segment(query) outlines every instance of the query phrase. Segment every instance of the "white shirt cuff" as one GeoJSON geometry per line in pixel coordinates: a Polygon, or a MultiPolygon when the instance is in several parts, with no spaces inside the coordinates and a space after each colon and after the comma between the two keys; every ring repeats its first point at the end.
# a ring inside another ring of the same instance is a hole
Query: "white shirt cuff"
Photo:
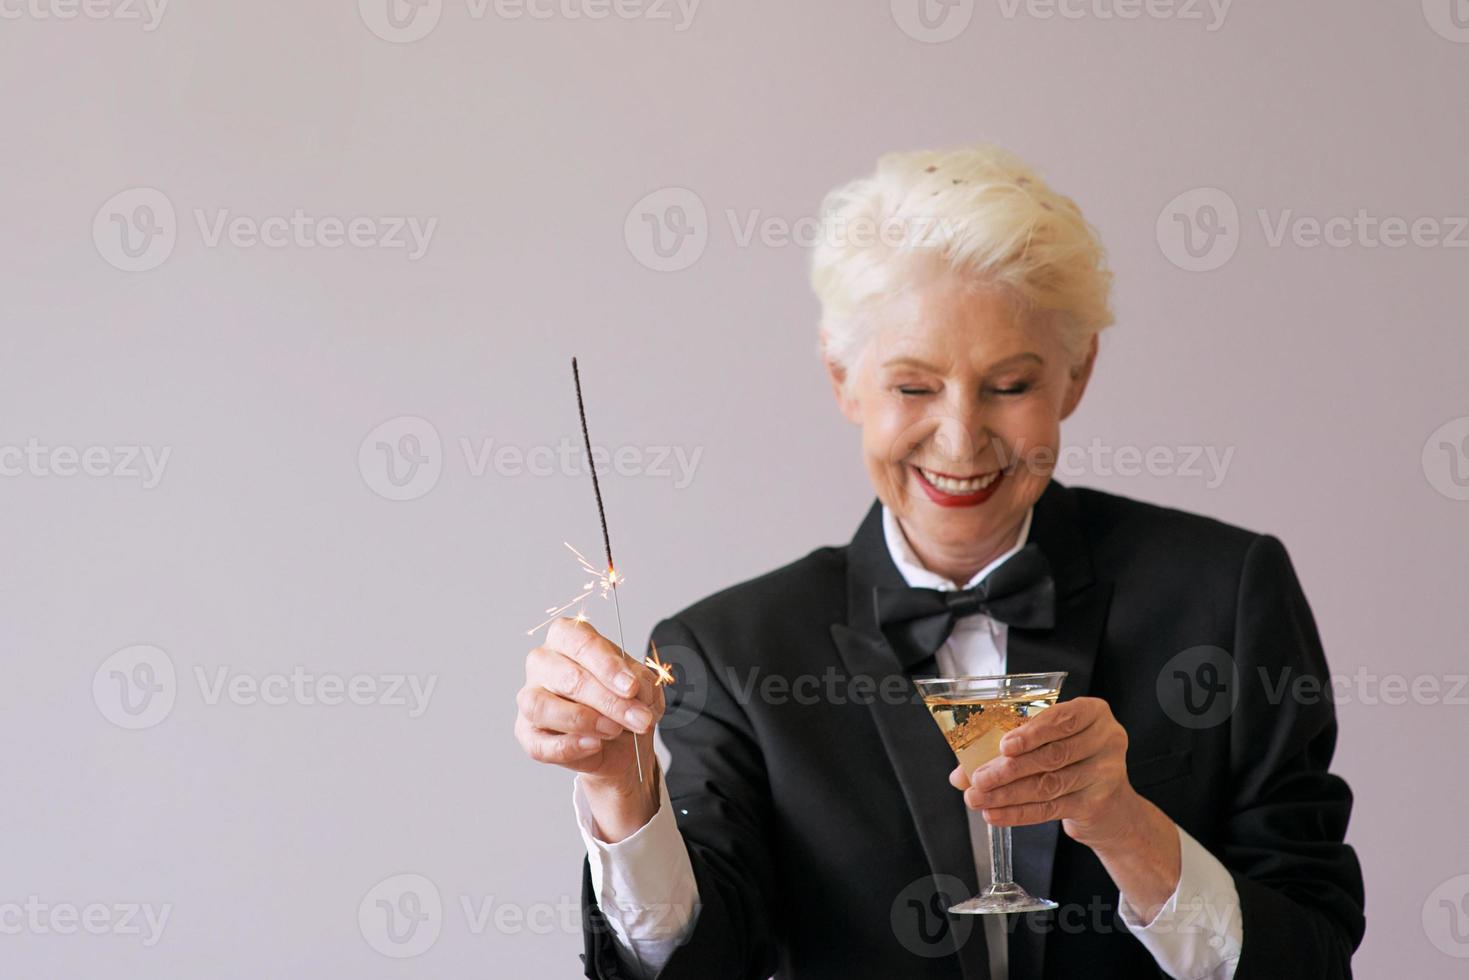
{"type": "Polygon", "coordinates": [[[1176,890],[1151,922],[1145,923],[1124,894],[1120,897],[1119,912],[1130,932],[1147,948],[1160,968],[1175,980],[1232,980],[1242,951],[1243,932],[1239,896],[1232,877],[1222,863],[1179,826],[1181,857],[1180,879],[1176,890]]]}
{"type": "Polygon", "coordinates": [[[622,952],[633,954],[623,962],[644,976],[655,975],[692,930],[698,907],[698,890],[687,848],[675,820],[665,781],[659,773],[659,808],[645,825],[620,842],[611,845],[602,840],[585,796],[580,775],[574,780],[573,805],[588,857],[592,884],[597,903],[617,939],[622,952]]]}

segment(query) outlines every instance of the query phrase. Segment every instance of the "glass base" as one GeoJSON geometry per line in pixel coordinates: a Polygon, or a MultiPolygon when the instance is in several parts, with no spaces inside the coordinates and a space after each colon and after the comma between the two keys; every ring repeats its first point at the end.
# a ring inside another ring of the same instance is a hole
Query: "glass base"
{"type": "Polygon", "coordinates": [[[949,908],[948,912],[952,914],[1014,914],[1050,910],[1058,907],[1057,903],[1047,899],[1033,897],[1015,882],[990,885],[981,894],[949,908]]]}

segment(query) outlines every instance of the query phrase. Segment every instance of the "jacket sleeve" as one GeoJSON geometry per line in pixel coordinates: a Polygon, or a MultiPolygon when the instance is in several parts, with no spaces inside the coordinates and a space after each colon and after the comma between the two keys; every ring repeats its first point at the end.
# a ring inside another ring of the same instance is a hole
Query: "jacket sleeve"
{"type": "Polygon", "coordinates": [[[1230,747],[1232,802],[1225,819],[1221,858],[1236,880],[1243,926],[1243,948],[1235,980],[1273,980],[1280,977],[1350,978],[1352,955],[1365,931],[1363,881],[1356,854],[1344,841],[1353,798],[1345,781],[1329,772],[1337,732],[1331,682],[1316,625],[1283,544],[1273,537],[1261,536],[1249,548],[1243,564],[1236,613],[1235,655],[1239,696],[1231,716],[1230,747]]]}
{"type": "MultiPolygon", "coordinates": [[[[666,709],[658,730],[671,759],[664,778],[695,875],[700,899],[692,931],[657,975],[660,980],[719,977],[765,980],[776,971],[778,941],[774,933],[775,871],[770,847],[771,803],[765,761],[746,712],[704,651],[693,631],[677,619],[668,619],[655,626],[652,637],[661,658],[672,665],[678,682],[665,689],[666,709]]],[[[614,934],[595,902],[589,870],[584,863],[582,897],[585,976],[605,980],[626,980],[619,966],[614,934]]]]}

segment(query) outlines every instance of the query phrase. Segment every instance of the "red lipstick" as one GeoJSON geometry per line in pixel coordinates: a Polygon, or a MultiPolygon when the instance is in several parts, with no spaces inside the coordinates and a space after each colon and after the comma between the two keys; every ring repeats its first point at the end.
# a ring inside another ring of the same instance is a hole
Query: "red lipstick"
{"type": "MultiPolygon", "coordinates": [[[[947,507],[961,507],[976,506],[983,503],[993,495],[1003,482],[1005,475],[1004,471],[1000,471],[988,486],[976,492],[964,494],[953,494],[942,490],[930,483],[917,466],[911,468],[920,486],[931,501],[940,506],[947,507]]],[[[947,476],[947,474],[937,474],[941,476],[947,476]]]]}

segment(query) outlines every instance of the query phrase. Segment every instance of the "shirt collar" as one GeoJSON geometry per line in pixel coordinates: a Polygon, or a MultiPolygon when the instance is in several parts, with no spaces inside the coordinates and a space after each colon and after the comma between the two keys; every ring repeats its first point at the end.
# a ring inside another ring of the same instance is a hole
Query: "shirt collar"
{"type": "MultiPolygon", "coordinates": [[[[887,506],[883,504],[882,513],[884,538],[893,562],[904,579],[910,587],[929,588],[941,591],[958,591],[954,583],[923,566],[907,539],[897,518],[887,506]]],[[[963,588],[972,588],[1022,548],[1027,542],[1033,515],[1033,507],[1027,510],[1014,545],[974,575],[963,588]]]]}

